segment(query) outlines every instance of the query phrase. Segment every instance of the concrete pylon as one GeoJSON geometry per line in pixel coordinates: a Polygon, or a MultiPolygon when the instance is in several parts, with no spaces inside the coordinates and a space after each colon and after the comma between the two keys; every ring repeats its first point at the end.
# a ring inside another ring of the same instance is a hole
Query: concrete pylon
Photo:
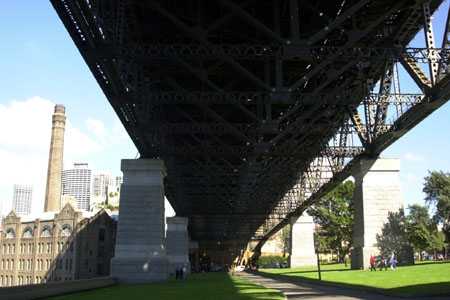
{"type": "Polygon", "coordinates": [[[63,165],[64,135],[66,116],[65,115],[65,107],[62,105],[56,105],[54,109],[54,113],[52,117],[52,130],[49,154],[47,178],[44,211],[59,212],[61,208],[61,180],[63,165]]]}
{"type": "Polygon", "coordinates": [[[379,250],[376,245],[376,235],[380,233],[383,226],[387,221],[389,212],[396,212],[403,207],[403,199],[401,194],[399,177],[400,163],[400,159],[391,159],[380,158],[376,159],[362,160],[357,171],[354,175],[355,183],[355,189],[353,199],[355,212],[353,234],[353,248],[351,259],[351,267],[355,269],[368,268],[370,255],[379,255],[379,250]]]}
{"type": "Polygon", "coordinates": [[[300,217],[296,217],[291,219],[291,227],[290,250],[289,263],[291,268],[299,267],[303,266],[316,265],[316,257],[314,245],[314,225],[313,218],[305,211],[300,217]]]}
{"type": "Polygon", "coordinates": [[[166,241],[166,253],[170,263],[169,268],[169,273],[174,274],[176,269],[176,268],[180,268],[185,267],[188,272],[190,271],[189,250],[189,239],[187,227],[188,225],[188,218],[180,217],[166,217],[167,222],[166,241]]]}
{"type": "Polygon", "coordinates": [[[168,261],[165,249],[164,194],[163,179],[166,173],[163,161],[154,159],[133,159],[128,160],[122,160],[121,167],[124,176],[121,190],[119,219],[117,233],[115,255],[111,263],[111,274],[121,282],[138,283],[160,281],[168,279],[168,261]]]}

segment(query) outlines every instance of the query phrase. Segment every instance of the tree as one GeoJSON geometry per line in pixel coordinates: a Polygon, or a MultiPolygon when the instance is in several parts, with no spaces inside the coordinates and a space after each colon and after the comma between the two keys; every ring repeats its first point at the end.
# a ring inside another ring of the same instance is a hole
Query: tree
{"type": "Polygon", "coordinates": [[[412,248],[409,238],[407,230],[407,220],[404,213],[403,209],[401,209],[397,212],[390,212],[388,216],[388,221],[382,226],[381,234],[377,234],[376,238],[377,240],[377,246],[379,247],[381,254],[385,257],[389,257],[393,253],[395,253],[401,263],[409,263],[413,261],[413,257],[412,248]]]}
{"type": "Polygon", "coordinates": [[[442,171],[431,171],[427,177],[425,177],[425,182],[423,190],[426,196],[425,199],[428,205],[433,205],[435,208],[435,213],[433,217],[436,223],[443,225],[443,230],[447,237],[447,240],[450,240],[450,173],[445,173],[442,171]]]}
{"type": "Polygon", "coordinates": [[[443,244],[440,242],[438,229],[435,222],[431,218],[428,212],[427,207],[416,204],[409,206],[409,213],[406,219],[406,226],[408,238],[415,250],[419,252],[421,257],[422,251],[432,249],[434,251],[440,247],[442,248],[443,244]]]}
{"type": "Polygon", "coordinates": [[[437,231],[433,233],[430,240],[430,245],[428,249],[427,250],[434,253],[434,257],[436,258],[436,253],[437,251],[441,251],[446,246],[445,239],[445,234],[441,231],[437,231]]]}
{"type": "Polygon", "coordinates": [[[352,231],[354,210],[352,201],[354,189],[354,183],[350,181],[346,181],[338,186],[324,197],[314,206],[307,211],[314,219],[316,224],[320,224],[321,230],[319,240],[322,249],[327,248],[334,251],[338,254],[341,261],[348,252],[352,242],[352,231]]]}

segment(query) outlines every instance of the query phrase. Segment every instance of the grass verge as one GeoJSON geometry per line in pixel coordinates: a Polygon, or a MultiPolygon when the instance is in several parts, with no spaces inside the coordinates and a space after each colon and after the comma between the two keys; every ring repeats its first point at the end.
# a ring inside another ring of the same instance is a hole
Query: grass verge
{"type": "MultiPolygon", "coordinates": [[[[373,272],[366,270],[351,270],[342,264],[327,265],[321,266],[322,270],[322,282],[336,284],[347,287],[381,292],[384,294],[407,297],[413,296],[450,295],[450,262],[442,262],[440,263],[429,263],[400,267],[396,270],[380,271],[373,272]]],[[[283,269],[264,269],[259,273],[282,279],[318,281],[318,276],[316,267],[307,267],[303,268],[283,269]]]]}

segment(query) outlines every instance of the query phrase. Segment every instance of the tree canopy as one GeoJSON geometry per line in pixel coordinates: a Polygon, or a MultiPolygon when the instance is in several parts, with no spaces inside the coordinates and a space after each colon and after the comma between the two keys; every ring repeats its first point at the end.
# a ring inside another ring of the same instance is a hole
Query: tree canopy
{"type": "Polygon", "coordinates": [[[432,205],[435,209],[435,213],[433,217],[436,222],[443,225],[443,231],[446,233],[448,241],[450,238],[450,173],[446,173],[442,171],[431,171],[427,177],[425,177],[425,182],[424,186],[423,191],[426,195],[425,200],[428,205],[432,205]]]}
{"type": "Polygon", "coordinates": [[[337,186],[333,191],[332,191],[325,196],[315,205],[308,210],[308,212],[314,219],[316,224],[320,224],[321,231],[318,237],[321,250],[333,250],[339,253],[341,260],[345,254],[347,254],[352,242],[352,231],[354,210],[352,201],[354,189],[354,183],[351,181],[347,181],[337,186]]]}

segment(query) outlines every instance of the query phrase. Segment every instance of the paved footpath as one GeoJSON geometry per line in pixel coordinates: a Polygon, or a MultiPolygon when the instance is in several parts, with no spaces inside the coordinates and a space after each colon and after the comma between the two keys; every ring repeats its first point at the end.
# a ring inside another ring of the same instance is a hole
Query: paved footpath
{"type": "MultiPolygon", "coordinates": [[[[330,299],[337,300],[348,300],[365,299],[370,300],[374,299],[385,300],[392,300],[407,299],[396,297],[386,296],[379,294],[341,287],[320,285],[303,282],[299,282],[295,283],[284,281],[280,279],[274,279],[250,273],[236,273],[236,275],[241,276],[250,281],[268,288],[279,290],[285,295],[288,300],[307,299],[313,299],[326,300],[330,299]]],[[[409,299],[424,299],[439,300],[450,299],[449,297],[422,297],[420,298],[406,298],[409,299]]]]}

